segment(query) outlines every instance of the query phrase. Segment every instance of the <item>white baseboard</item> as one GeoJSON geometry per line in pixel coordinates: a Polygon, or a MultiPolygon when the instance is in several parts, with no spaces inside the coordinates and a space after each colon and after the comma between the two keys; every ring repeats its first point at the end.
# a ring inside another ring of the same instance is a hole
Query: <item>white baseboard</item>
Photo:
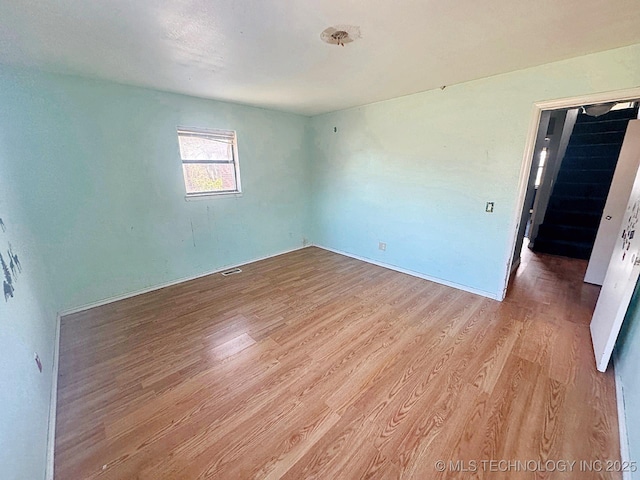
{"type": "Polygon", "coordinates": [[[58,381],[59,359],[60,337],[61,316],[58,313],[56,320],[56,327],[54,348],[52,364],[52,378],[48,429],[47,448],[46,480],[54,480],[54,464],[55,442],[56,417],[57,407],[57,391],[58,381]]]}
{"type": "MultiPolygon", "coordinates": [[[[620,443],[620,449],[621,461],[623,464],[627,464],[631,461],[626,424],[626,417],[625,410],[624,395],[621,378],[619,377],[618,370],[616,367],[616,357],[614,353],[612,360],[614,372],[616,391],[616,396],[618,419],[620,443]]],[[[626,468],[623,472],[623,480],[632,480],[631,472],[626,468]]]]}
{"type": "Polygon", "coordinates": [[[239,264],[226,265],[226,266],[192,276],[184,277],[164,283],[158,284],[136,291],[110,297],[83,305],[66,309],[60,312],[60,316],[64,316],[77,313],[118,301],[130,298],[157,290],[214,274],[231,269],[243,266],[252,263],[264,260],[312,246],[313,245],[305,245],[276,253],[248,260],[239,264]]]}
{"type": "Polygon", "coordinates": [[[59,359],[60,337],[61,317],[67,315],[84,311],[89,309],[136,296],[153,291],[227,270],[288,253],[312,246],[310,245],[305,245],[273,254],[249,260],[239,264],[225,266],[221,268],[193,276],[185,277],[172,281],[156,285],[137,291],[111,297],[105,299],[62,311],[57,316],[53,363],[52,370],[52,381],[47,446],[47,451],[46,480],[54,480],[54,472],[55,434],[56,419],[59,359]]]}
{"type": "Polygon", "coordinates": [[[56,334],[54,352],[53,374],[49,423],[46,480],[54,480],[54,461],[55,433],[57,398],[57,385],[59,358],[60,330],[61,317],[67,315],[84,311],[93,308],[140,295],[181,283],[224,271],[313,246],[342,255],[402,273],[496,300],[501,300],[495,294],[423,274],[342,251],[319,245],[308,245],[249,260],[239,264],[229,265],[197,275],[182,278],[156,285],[137,291],[111,297],[60,312],[57,317],[56,334]]]}
{"type": "Polygon", "coordinates": [[[316,244],[313,245],[313,246],[342,255],[359,260],[385,268],[426,280],[482,296],[498,301],[502,301],[502,297],[496,294],[453,282],[423,274],[387,263],[381,262],[368,258],[316,244]]]}

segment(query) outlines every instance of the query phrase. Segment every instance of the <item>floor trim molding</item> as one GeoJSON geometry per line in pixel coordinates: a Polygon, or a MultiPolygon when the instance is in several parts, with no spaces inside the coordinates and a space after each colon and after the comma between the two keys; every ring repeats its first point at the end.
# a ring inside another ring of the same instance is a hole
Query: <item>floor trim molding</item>
{"type": "Polygon", "coordinates": [[[57,400],[57,385],[59,361],[60,331],[61,317],[67,315],[81,312],[93,308],[140,295],[164,288],[200,278],[234,268],[296,251],[313,246],[328,251],[419,278],[496,300],[500,300],[496,295],[491,293],[416,272],[389,264],[339,250],[315,244],[302,246],[246,261],[238,264],[230,265],[200,274],[154,285],[144,289],[110,297],[105,299],[61,311],[57,316],[56,323],[56,331],[52,375],[53,373],[49,420],[46,480],[53,480],[54,474],[55,432],[57,400]]]}
{"type": "Polygon", "coordinates": [[[186,277],[156,285],[140,290],[124,294],[111,297],[105,299],[62,311],[57,315],[53,362],[52,369],[52,379],[47,446],[46,480],[54,480],[54,472],[55,436],[57,401],[60,339],[61,318],[66,315],[77,313],[93,308],[147,293],[181,283],[221,272],[227,270],[296,251],[313,246],[311,245],[305,245],[269,255],[256,258],[238,264],[230,265],[197,275],[186,277]]]}
{"type": "Polygon", "coordinates": [[[55,435],[57,404],[58,376],[59,364],[60,340],[60,336],[61,314],[56,315],[56,326],[52,367],[52,378],[50,404],[49,419],[47,441],[47,455],[46,472],[45,476],[46,480],[54,480],[55,435]]]}
{"type": "Polygon", "coordinates": [[[387,263],[377,261],[372,259],[325,246],[314,244],[313,246],[338,254],[352,258],[382,267],[429,281],[461,290],[502,302],[502,296],[499,296],[493,293],[477,289],[453,282],[423,274],[387,263]]]}
{"type": "Polygon", "coordinates": [[[117,295],[76,307],[74,307],[61,311],[59,315],[62,317],[68,315],[77,313],[118,301],[130,298],[157,290],[200,278],[227,270],[243,266],[252,263],[264,260],[306,248],[312,245],[305,245],[268,255],[248,260],[238,264],[226,265],[220,268],[195,275],[181,278],[167,282],[155,285],[139,290],[119,295],[117,295]]]}
{"type": "MultiPolygon", "coordinates": [[[[614,355],[612,359],[612,365],[614,369],[614,373],[616,392],[616,397],[620,443],[620,449],[621,461],[624,465],[626,461],[628,465],[630,461],[631,461],[626,424],[626,420],[624,396],[622,383],[616,363],[617,357],[614,355]]],[[[622,479],[625,480],[632,480],[631,472],[628,469],[624,469],[622,479]]]]}

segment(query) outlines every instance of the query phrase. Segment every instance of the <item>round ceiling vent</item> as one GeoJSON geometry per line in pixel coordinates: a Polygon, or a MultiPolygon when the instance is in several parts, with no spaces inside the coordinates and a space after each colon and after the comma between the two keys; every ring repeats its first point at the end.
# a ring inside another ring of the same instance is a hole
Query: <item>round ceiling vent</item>
{"type": "Polygon", "coordinates": [[[325,43],[343,46],[348,43],[352,42],[360,37],[360,30],[358,26],[344,25],[337,25],[339,26],[330,27],[326,29],[321,33],[320,37],[325,43]]]}

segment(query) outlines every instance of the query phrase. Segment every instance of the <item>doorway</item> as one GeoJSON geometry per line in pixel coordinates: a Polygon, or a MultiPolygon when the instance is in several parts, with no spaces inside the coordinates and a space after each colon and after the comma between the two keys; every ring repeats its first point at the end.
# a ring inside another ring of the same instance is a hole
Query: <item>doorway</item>
{"type": "MultiPolygon", "coordinates": [[[[640,96],[640,87],[627,90],[535,103],[525,149],[524,159],[521,170],[519,186],[519,208],[513,222],[513,237],[511,253],[507,266],[503,287],[503,299],[506,295],[512,273],[517,269],[520,259],[520,254],[526,234],[532,236],[541,223],[539,217],[547,210],[542,208],[548,199],[548,192],[541,188],[542,182],[536,187],[538,171],[542,177],[552,178],[562,159],[560,154],[564,155],[562,141],[568,142],[567,133],[569,137],[573,129],[572,118],[582,106],[636,101],[640,96]],[[553,153],[556,160],[548,161],[553,153]],[[551,130],[553,135],[546,135],[551,130]],[[561,129],[557,121],[562,123],[561,129]]],[[[553,187],[553,181],[544,188],[550,191],[553,187]]]]}

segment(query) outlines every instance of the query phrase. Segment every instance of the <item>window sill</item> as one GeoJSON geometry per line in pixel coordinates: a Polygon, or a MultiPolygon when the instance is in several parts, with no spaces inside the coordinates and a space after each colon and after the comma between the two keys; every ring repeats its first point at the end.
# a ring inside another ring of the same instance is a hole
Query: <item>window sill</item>
{"type": "Polygon", "coordinates": [[[219,193],[207,193],[199,194],[185,195],[185,201],[196,201],[209,199],[219,197],[242,197],[244,193],[240,192],[221,192],[219,193]]]}

